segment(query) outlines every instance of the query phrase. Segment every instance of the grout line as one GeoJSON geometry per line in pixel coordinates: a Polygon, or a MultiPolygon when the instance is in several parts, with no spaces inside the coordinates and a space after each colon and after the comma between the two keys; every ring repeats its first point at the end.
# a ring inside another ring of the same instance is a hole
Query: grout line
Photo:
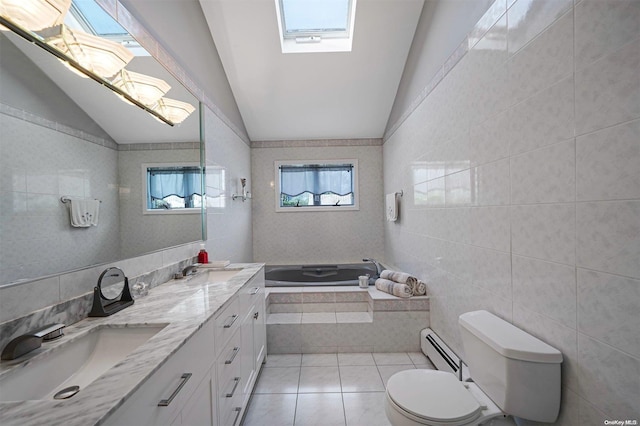
{"type": "MultiPolygon", "coordinates": [[[[575,205],[574,210],[573,234],[574,240],[574,274],[575,314],[575,328],[577,334],[579,326],[578,318],[580,309],[579,304],[580,297],[578,291],[578,234],[577,230],[578,226],[578,176],[577,172],[578,166],[577,150],[578,146],[577,128],[576,125],[577,121],[576,108],[576,35],[576,30],[575,1],[571,8],[573,29],[573,49],[572,53],[573,71],[572,75],[573,79],[573,134],[574,140],[573,144],[574,152],[574,201],[575,205]]],[[[576,360],[578,352],[578,337],[576,333],[576,360]]],[[[580,375],[576,374],[576,382],[580,375]]],[[[577,389],[581,388],[577,382],[577,389]]]]}
{"type": "MultiPolygon", "coordinates": [[[[342,405],[343,411],[342,409],[344,424],[347,425],[346,410],[344,399],[344,392],[341,374],[339,363],[339,359],[338,361],[338,368],[337,366],[340,385],[340,398],[341,396],[342,405]]],[[[337,353],[336,355],[336,360],[337,358],[337,353]]]]}
{"type": "MultiPolygon", "coordinates": [[[[302,367],[300,365],[299,370],[298,379],[298,383],[296,391],[296,401],[293,415],[292,424],[295,425],[295,422],[298,409],[298,401],[300,393],[299,392],[301,373],[301,369],[302,367]]],[[[301,364],[302,362],[302,356],[301,358],[301,364]]]]}

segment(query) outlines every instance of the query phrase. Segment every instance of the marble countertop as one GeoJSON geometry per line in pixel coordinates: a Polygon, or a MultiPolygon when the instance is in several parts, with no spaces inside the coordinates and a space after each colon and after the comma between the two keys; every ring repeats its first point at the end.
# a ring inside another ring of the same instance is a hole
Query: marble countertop
{"type": "Polygon", "coordinates": [[[119,327],[167,324],[161,331],[131,353],[120,363],[68,400],[37,400],[0,402],[0,421],[1,425],[98,425],[119,407],[192,336],[228,302],[246,282],[259,272],[263,264],[249,263],[245,264],[231,264],[225,269],[240,269],[237,275],[224,282],[213,282],[209,280],[207,270],[200,269],[198,274],[188,279],[173,280],[152,289],[147,296],[135,300],[135,304],[107,318],[88,318],[65,328],[65,336],[57,341],[47,343],[28,359],[20,362],[4,361],[0,364],[0,380],[4,374],[14,374],[16,369],[28,368],[30,363],[35,362],[73,339],[79,338],[99,326],[119,327]]]}

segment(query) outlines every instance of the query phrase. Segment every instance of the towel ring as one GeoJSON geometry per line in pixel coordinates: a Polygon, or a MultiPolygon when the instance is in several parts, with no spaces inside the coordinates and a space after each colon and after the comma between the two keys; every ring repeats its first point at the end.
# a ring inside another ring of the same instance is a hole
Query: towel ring
{"type": "Polygon", "coordinates": [[[395,195],[399,195],[401,198],[403,195],[403,190],[399,191],[401,192],[395,192],[395,195]]]}

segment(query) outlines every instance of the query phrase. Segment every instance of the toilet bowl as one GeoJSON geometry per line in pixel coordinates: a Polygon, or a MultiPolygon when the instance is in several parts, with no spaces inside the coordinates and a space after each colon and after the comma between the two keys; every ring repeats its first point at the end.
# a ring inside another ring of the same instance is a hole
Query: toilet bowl
{"type": "Polygon", "coordinates": [[[434,370],[407,370],[396,373],[388,380],[385,401],[385,412],[393,426],[415,426],[419,425],[446,426],[479,425],[501,416],[510,415],[539,422],[554,422],[558,416],[560,404],[560,366],[563,355],[556,349],[487,311],[475,311],[462,314],[458,321],[465,358],[473,383],[460,381],[457,376],[449,372],[434,370]]]}
{"type": "Polygon", "coordinates": [[[385,410],[387,417],[394,426],[414,426],[418,425],[445,426],[477,425],[495,417],[503,415],[502,411],[473,383],[460,382],[456,376],[451,373],[434,370],[407,370],[395,374],[388,380],[385,402],[385,410]]]}

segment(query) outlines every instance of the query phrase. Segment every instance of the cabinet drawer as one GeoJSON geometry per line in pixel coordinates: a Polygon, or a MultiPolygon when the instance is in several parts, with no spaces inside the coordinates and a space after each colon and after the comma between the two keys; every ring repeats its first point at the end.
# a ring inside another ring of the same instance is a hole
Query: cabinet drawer
{"type": "Polygon", "coordinates": [[[219,355],[229,339],[233,336],[234,332],[238,329],[241,320],[241,316],[239,300],[237,297],[234,297],[226,308],[215,318],[214,323],[215,328],[214,335],[216,351],[216,356],[220,356],[219,355]]]}
{"type": "Polygon", "coordinates": [[[222,350],[216,361],[217,367],[216,366],[217,374],[217,381],[221,384],[231,377],[238,376],[240,372],[241,359],[242,359],[241,335],[238,330],[232,337],[228,343],[222,350]]]}
{"type": "Polygon", "coordinates": [[[243,316],[260,298],[265,299],[264,290],[264,273],[261,271],[242,287],[239,293],[240,302],[241,304],[240,308],[243,316]]]}
{"type": "Polygon", "coordinates": [[[218,407],[220,426],[237,426],[239,425],[242,412],[242,392],[240,389],[239,383],[232,397],[227,397],[228,393],[218,392],[218,407]]]}
{"type": "Polygon", "coordinates": [[[132,395],[125,402],[116,412],[105,421],[105,425],[168,425],[178,414],[186,402],[206,375],[210,374],[209,369],[212,363],[212,357],[201,356],[211,352],[212,338],[211,326],[206,326],[187,341],[183,347],[179,350],[132,395]]]}

